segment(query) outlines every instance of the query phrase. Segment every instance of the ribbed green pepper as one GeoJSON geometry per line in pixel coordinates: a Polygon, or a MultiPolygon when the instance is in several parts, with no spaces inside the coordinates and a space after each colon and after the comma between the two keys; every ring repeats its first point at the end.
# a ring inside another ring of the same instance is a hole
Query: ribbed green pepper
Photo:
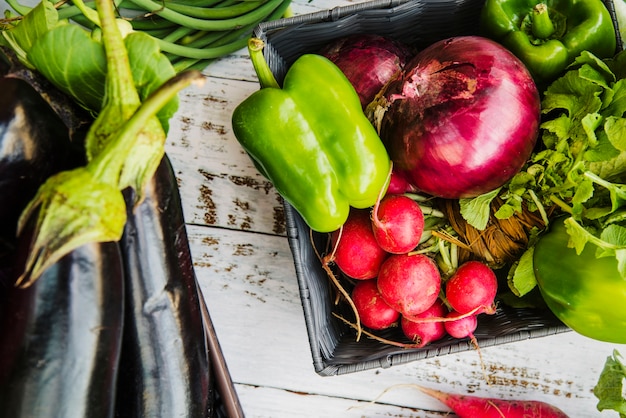
{"type": "Polygon", "coordinates": [[[232,115],[232,124],[235,136],[262,174],[269,179],[276,189],[302,216],[311,229],[320,232],[330,232],[339,228],[347,219],[350,207],[365,208],[373,205],[380,193],[385,191],[391,164],[385,148],[376,131],[364,114],[356,90],[337,66],[323,56],[312,54],[301,55],[290,67],[280,88],[262,55],[263,41],[252,37],[249,43],[250,55],[262,87],[237,106],[232,115]]]}
{"type": "Polygon", "coordinates": [[[536,244],[533,255],[533,265],[538,286],[545,301],[554,314],[565,324],[580,334],[598,340],[615,343],[626,343],[626,281],[617,270],[617,259],[613,256],[596,258],[596,245],[588,244],[579,255],[574,248],[568,248],[569,235],[562,218],[553,221],[549,231],[542,235],[536,244]]]}
{"type": "Polygon", "coordinates": [[[616,35],[611,16],[601,0],[486,0],[482,10],[480,26],[485,35],[500,42],[522,60],[538,82],[549,82],[556,78],[584,49],[601,58],[610,58],[616,53],[616,35]]]}

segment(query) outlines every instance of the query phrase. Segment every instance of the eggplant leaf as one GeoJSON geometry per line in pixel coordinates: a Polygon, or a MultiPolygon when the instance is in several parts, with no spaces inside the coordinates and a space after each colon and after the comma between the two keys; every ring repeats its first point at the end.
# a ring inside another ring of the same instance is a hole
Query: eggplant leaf
{"type": "Polygon", "coordinates": [[[177,74],[167,66],[152,38],[139,34],[130,34],[124,39],[119,27],[128,23],[116,19],[113,4],[110,0],[96,0],[102,38],[90,36],[85,30],[74,25],[58,25],[35,40],[29,54],[52,82],[86,106],[90,103],[91,109],[97,116],[85,138],[88,162],[86,166],[57,174],[46,181],[21,215],[18,228],[22,232],[30,217],[36,216],[36,222],[26,267],[19,279],[19,286],[27,287],[35,281],[46,268],[71,251],[86,243],[116,241],[121,238],[126,220],[126,203],[121,191],[131,185],[141,197],[146,182],[151,178],[164,153],[165,131],[156,114],[167,108],[164,114],[172,115],[176,108],[178,92],[192,83],[202,83],[205,79],[199,71],[189,71],[177,74]],[[132,60],[126,46],[126,41],[134,53],[132,60]],[[145,101],[140,98],[139,89],[146,95],[145,101]]]}
{"type": "Polygon", "coordinates": [[[36,69],[56,86],[69,95],[82,106],[91,111],[96,112],[100,110],[104,93],[104,82],[106,71],[106,57],[102,44],[92,40],[89,33],[76,25],[62,25],[55,28],[42,35],[32,47],[28,55],[29,61],[33,63],[36,69]],[[60,49],[58,45],[66,46],[60,49]]]}
{"type": "Polygon", "coordinates": [[[42,1],[29,13],[23,17],[20,24],[1,32],[5,40],[14,52],[22,64],[31,69],[37,68],[28,60],[27,56],[34,43],[44,34],[58,25],[58,14],[51,1],[42,1]]]}
{"type": "MultiPolygon", "coordinates": [[[[134,32],[125,37],[125,45],[128,52],[134,83],[142,102],[154,91],[169,79],[175,75],[175,70],[166,56],[162,54],[158,43],[155,39],[142,32],[134,32]]],[[[165,106],[157,113],[157,117],[161,123],[165,132],[169,131],[169,121],[177,111],[179,103],[178,95],[165,106]]]]}
{"type": "MultiPolygon", "coordinates": [[[[1,32],[10,46],[29,67],[37,70],[61,90],[72,97],[78,104],[97,114],[103,107],[106,69],[106,57],[101,38],[91,33],[84,28],[58,19],[58,13],[51,2],[43,1],[28,12],[16,27],[1,32]]],[[[133,32],[124,37],[134,82],[141,101],[143,101],[162,84],[176,74],[175,70],[166,56],[161,53],[158,41],[143,32],[133,32]]],[[[178,108],[179,101],[176,96],[156,114],[165,132],[169,131],[169,121],[178,108]]],[[[119,20],[118,26],[129,22],[119,20]]]]}

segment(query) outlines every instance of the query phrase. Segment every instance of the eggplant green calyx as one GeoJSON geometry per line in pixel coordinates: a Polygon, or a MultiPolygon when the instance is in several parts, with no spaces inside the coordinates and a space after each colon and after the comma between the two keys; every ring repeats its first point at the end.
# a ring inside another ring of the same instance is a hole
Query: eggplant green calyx
{"type": "Polygon", "coordinates": [[[501,43],[522,60],[538,83],[549,83],[559,76],[574,59],[583,51],[588,51],[602,59],[612,57],[616,52],[616,35],[614,25],[610,14],[602,0],[566,0],[562,1],[546,0],[542,1],[530,0],[486,0],[481,13],[480,28],[484,35],[501,43]]]}
{"type": "Polygon", "coordinates": [[[302,216],[311,229],[320,232],[330,232],[339,228],[347,219],[350,207],[363,208],[373,206],[380,194],[386,190],[391,163],[386,150],[376,131],[363,112],[358,95],[350,82],[337,66],[321,55],[305,54],[298,58],[287,71],[281,88],[263,57],[263,42],[259,39],[251,39],[248,44],[251,59],[262,87],[237,106],[232,115],[232,123],[235,136],[261,173],[273,184],[276,189],[302,216]]]}

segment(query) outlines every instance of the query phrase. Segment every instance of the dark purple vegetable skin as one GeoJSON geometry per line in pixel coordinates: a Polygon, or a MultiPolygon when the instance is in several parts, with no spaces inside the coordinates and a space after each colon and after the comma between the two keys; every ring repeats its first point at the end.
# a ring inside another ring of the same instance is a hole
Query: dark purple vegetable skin
{"type": "MultiPolygon", "coordinates": [[[[121,242],[126,275],[126,316],[116,416],[123,418],[160,416],[167,417],[204,417],[213,415],[213,384],[200,303],[176,179],[169,160],[165,155],[154,177],[145,189],[145,200],[130,212],[121,242]]],[[[126,196],[129,209],[135,194],[128,192],[126,196]]]]}
{"type": "Polygon", "coordinates": [[[56,172],[78,166],[84,162],[82,148],[70,139],[70,130],[49,104],[54,91],[44,98],[30,82],[36,83],[37,75],[22,69],[17,76],[8,65],[2,67],[11,75],[0,78],[0,217],[0,329],[3,337],[0,347],[0,411],[12,417],[61,416],[66,417],[113,417],[118,360],[120,352],[123,318],[123,271],[120,251],[117,243],[90,244],[73,251],[50,268],[31,286],[25,289],[12,286],[27,257],[34,217],[20,237],[16,236],[17,222],[22,210],[45,179],[56,172]]]}
{"type": "Polygon", "coordinates": [[[329,59],[338,66],[350,81],[358,94],[364,110],[391,78],[401,71],[409,59],[414,55],[414,51],[408,46],[396,40],[373,34],[357,34],[336,39],[325,46],[319,53],[329,59]]]}
{"type": "Polygon", "coordinates": [[[32,199],[40,185],[52,174],[82,164],[82,153],[79,146],[72,143],[66,126],[44,99],[29,83],[21,79],[12,77],[1,77],[0,82],[0,144],[0,231],[0,241],[14,241],[16,237],[16,229],[17,221],[24,207],[32,199]]]}
{"type": "MultiPolygon", "coordinates": [[[[44,272],[34,284],[24,289],[9,285],[3,291],[4,302],[0,305],[0,332],[3,337],[0,346],[0,410],[14,418],[52,416],[68,418],[97,417],[113,417],[117,380],[117,369],[120,352],[124,311],[123,300],[123,271],[120,250],[116,242],[88,244],[73,251],[44,272]]],[[[16,254],[16,266],[24,264],[32,229],[21,235],[16,254]]]]}

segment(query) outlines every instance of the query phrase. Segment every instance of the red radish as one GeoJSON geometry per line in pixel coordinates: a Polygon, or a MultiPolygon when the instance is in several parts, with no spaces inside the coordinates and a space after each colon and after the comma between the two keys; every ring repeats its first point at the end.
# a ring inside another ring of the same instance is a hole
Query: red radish
{"type": "Polygon", "coordinates": [[[476,315],[466,315],[454,311],[447,314],[445,318],[452,319],[450,318],[462,317],[456,320],[445,321],[444,326],[447,333],[454,338],[460,338],[458,339],[469,338],[475,342],[474,332],[477,327],[477,319],[476,315]]]}
{"type": "Polygon", "coordinates": [[[425,311],[437,300],[441,286],[441,277],[436,263],[426,255],[420,254],[409,255],[405,254],[393,254],[384,261],[380,269],[378,277],[378,289],[387,303],[403,315],[408,316],[415,316],[425,311]]]}
{"type": "Polygon", "coordinates": [[[392,76],[402,69],[408,60],[413,54],[411,48],[400,42],[374,34],[357,34],[337,39],[325,46],[319,53],[328,58],[338,66],[350,81],[359,95],[363,109],[370,103],[392,76]]]}
{"type": "Polygon", "coordinates": [[[422,233],[424,229],[424,216],[419,204],[408,196],[402,195],[387,194],[383,199],[377,202],[372,211],[372,226],[375,238],[381,248],[390,253],[395,254],[401,254],[406,253],[412,250],[419,244],[422,233]]]}
{"type": "Polygon", "coordinates": [[[442,321],[424,322],[415,322],[416,319],[433,318],[443,318],[446,314],[446,309],[443,303],[438,298],[433,305],[425,311],[420,314],[409,318],[404,315],[401,319],[401,327],[405,336],[416,343],[418,347],[422,347],[432,342],[443,338],[446,334],[444,323],[442,321]]]}
{"type": "Polygon", "coordinates": [[[522,62],[503,46],[486,38],[475,36],[460,36],[438,41],[419,52],[406,65],[402,73],[391,81],[366,111],[379,129],[381,137],[395,166],[410,173],[410,182],[423,192],[445,198],[473,197],[495,189],[513,177],[525,164],[533,149],[539,133],[540,113],[540,96],[532,77],[522,62]]]}
{"type": "Polygon", "coordinates": [[[387,194],[401,194],[409,192],[416,192],[417,190],[408,180],[406,174],[394,168],[392,171],[390,181],[388,187],[386,191],[387,194]]]}
{"type": "Polygon", "coordinates": [[[444,322],[444,326],[447,333],[454,338],[462,339],[469,338],[470,342],[476,349],[479,355],[481,364],[485,378],[488,381],[485,371],[485,367],[477,340],[474,334],[478,324],[477,315],[473,314],[463,314],[453,311],[446,315],[446,321],[444,322]]]}
{"type": "Polygon", "coordinates": [[[461,265],[446,283],[445,288],[446,299],[453,310],[462,313],[466,313],[474,311],[477,314],[484,312],[490,314],[495,313],[495,306],[494,301],[497,291],[497,278],[492,269],[482,262],[476,261],[468,261],[461,265]]]}
{"type": "Polygon", "coordinates": [[[568,418],[568,415],[558,408],[542,401],[520,400],[508,400],[496,398],[486,398],[475,396],[447,393],[437,390],[416,385],[411,385],[428,395],[433,397],[446,405],[460,418],[525,418],[529,417],[542,418],[568,418]]]}
{"type": "Polygon", "coordinates": [[[369,210],[362,209],[352,209],[348,218],[340,230],[334,231],[331,235],[331,240],[333,248],[333,257],[332,259],[343,273],[352,278],[360,280],[365,279],[371,279],[376,277],[382,263],[388,255],[378,244],[374,236],[371,225],[369,210]]]}
{"type": "Polygon", "coordinates": [[[357,282],[351,293],[351,297],[359,315],[361,323],[367,327],[376,330],[381,330],[389,327],[396,323],[400,316],[399,312],[389,306],[384,300],[380,294],[377,287],[376,279],[370,279],[357,282]]]}

